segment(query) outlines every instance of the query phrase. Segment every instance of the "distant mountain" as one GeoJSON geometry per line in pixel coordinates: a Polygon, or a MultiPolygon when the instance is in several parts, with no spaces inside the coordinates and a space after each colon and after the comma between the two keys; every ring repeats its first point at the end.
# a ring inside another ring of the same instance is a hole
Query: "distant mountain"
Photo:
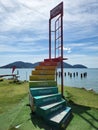
{"type": "MultiPolygon", "coordinates": [[[[66,68],[73,68],[73,66],[67,63],[63,62],[63,67],[66,68]]],[[[59,65],[58,67],[59,69],[61,65],[59,65]]]]}
{"type": "Polygon", "coordinates": [[[4,66],[0,67],[1,68],[12,68],[14,66],[17,68],[33,68],[40,63],[38,63],[38,62],[33,64],[31,63],[19,61],[15,62],[14,62],[4,66]]]}
{"type": "Polygon", "coordinates": [[[79,64],[75,64],[77,65],[73,65],[73,68],[88,68],[86,66],[79,64]]]}
{"type": "MultiPolygon", "coordinates": [[[[17,68],[34,68],[34,67],[39,65],[40,62],[37,62],[33,64],[31,63],[19,61],[15,62],[14,62],[4,66],[0,67],[1,68],[12,68],[14,66],[17,68]]],[[[72,65],[69,64],[64,62],[63,63],[64,68],[88,68],[85,66],[80,64],[72,65]]],[[[57,67],[60,68],[60,65],[57,67]]]]}

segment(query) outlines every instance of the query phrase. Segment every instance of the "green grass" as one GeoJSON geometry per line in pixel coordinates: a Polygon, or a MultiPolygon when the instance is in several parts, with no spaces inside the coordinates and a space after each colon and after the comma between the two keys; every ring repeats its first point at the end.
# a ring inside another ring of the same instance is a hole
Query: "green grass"
{"type": "Polygon", "coordinates": [[[85,106],[91,107],[98,108],[98,94],[92,91],[88,91],[82,88],[69,87],[65,87],[65,93],[64,94],[67,98],[68,96],[68,99],[72,100],[74,103],[79,104],[85,106]]]}
{"type": "MultiPolygon", "coordinates": [[[[29,89],[28,88],[29,84],[25,82],[25,83],[16,84],[7,80],[5,80],[0,82],[0,125],[0,130],[50,130],[51,128],[41,119],[35,115],[31,114],[31,111],[29,105],[28,107],[29,102],[28,93],[29,89]]],[[[65,87],[65,89],[64,94],[68,101],[68,105],[72,107],[73,115],[73,117],[66,129],[67,130],[98,130],[98,94],[96,94],[93,92],[89,91],[89,92],[83,89],[74,88],[70,87],[65,87]]]]}
{"type": "Polygon", "coordinates": [[[2,113],[9,110],[10,109],[14,106],[18,104],[17,103],[21,100],[27,95],[28,91],[28,83],[25,83],[21,82],[15,83],[14,82],[10,80],[8,81],[9,80],[5,80],[1,82],[0,83],[0,113],[2,113]]]}

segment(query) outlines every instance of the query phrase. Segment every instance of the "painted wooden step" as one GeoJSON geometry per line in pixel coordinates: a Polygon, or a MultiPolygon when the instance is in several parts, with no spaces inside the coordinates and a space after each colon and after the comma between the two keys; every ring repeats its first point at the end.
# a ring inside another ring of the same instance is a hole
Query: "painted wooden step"
{"type": "Polygon", "coordinates": [[[56,68],[56,66],[36,66],[35,69],[38,70],[55,70],[56,68]]]}
{"type": "Polygon", "coordinates": [[[63,59],[60,57],[56,58],[46,59],[43,60],[46,62],[52,62],[50,61],[57,62],[61,62],[63,60],[67,60],[69,58],[63,58],[63,59]]]}
{"type": "Polygon", "coordinates": [[[45,95],[50,94],[54,94],[58,93],[58,88],[56,87],[44,87],[42,88],[30,88],[30,92],[33,97],[36,96],[45,95]]]}
{"type": "Polygon", "coordinates": [[[53,117],[48,118],[48,123],[50,120],[50,124],[51,124],[58,128],[61,127],[63,128],[66,127],[66,126],[70,120],[70,119],[72,116],[72,112],[70,107],[64,107],[66,108],[62,109],[63,110],[57,113],[56,114],[56,115],[51,116],[53,117]]]}
{"type": "Polygon", "coordinates": [[[57,102],[46,105],[39,107],[37,107],[36,112],[37,114],[45,118],[46,119],[52,114],[56,113],[61,110],[66,106],[66,104],[65,100],[61,99],[63,100],[57,102]],[[43,115],[43,113],[44,113],[44,114],[43,115]]]}
{"type": "Polygon", "coordinates": [[[44,61],[49,62],[53,61],[56,62],[60,62],[61,61],[61,57],[56,58],[46,59],[44,59],[44,61]]]}
{"type": "Polygon", "coordinates": [[[58,65],[57,62],[55,62],[51,61],[51,62],[48,61],[44,62],[46,61],[42,62],[38,65],[43,66],[57,66],[58,65]]]}
{"type": "Polygon", "coordinates": [[[32,75],[55,75],[55,70],[33,70],[32,73],[32,75]]]}
{"type": "Polygon", "coordinates": [[[50,81],[46,80],[48,81],[29,81],[29,86],[30,88],[41,87],[56,87],[57,85],[56,81],[52,80],[50,81]]]}
{"type": "Polygon", "coordinates": [[[43,80],[55,80],[55,75],[31,75],[29,78],[30,81],[43,80]]]}
{"type": "Polygon", "coordinates": [[[61,99],[61,94],[59,93],[55,94],[54,94],[42,96],[35,96],[34,99],[34,103],[36,106],[40,106],[49,104],[53,103],[57,101],[60,101],[61,99]]]}

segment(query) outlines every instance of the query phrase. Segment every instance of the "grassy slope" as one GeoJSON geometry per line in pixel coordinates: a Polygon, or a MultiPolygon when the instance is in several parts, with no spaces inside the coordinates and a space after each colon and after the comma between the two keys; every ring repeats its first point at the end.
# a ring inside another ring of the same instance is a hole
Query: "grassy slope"
{"type": "Polygon", "coordinates": [[[89,91],[89,92],[84,89],[69,87],[65,87],[65,94],[68,100],[69,100],[69,104],[72,108],[73,114],[73,118],[67,128],[67,130],[98,130],[98,94],[93,93],[95,92],[89,91]]]}
{"type": "MultiPolygon", "coordinates": [[[[34,115],[32,115],[29,107],[27,104],[29,103],[28,98],[28,83],[17,84],[13,83],[9,83],[9,82],[5,80],[6,81],[0,82],[0,123],[1,124],[3,125],[0,125],[0,130],[16,130],[15,126],[21,125],[20,126],[17,130],[50,130],[49,126],[45,125],[44,121],[40,119],[34,115]]],[[[98,126],[98,122],[97,124],[98,118],[98,101],[97,103],[98,98],[98,94],[96,94],[92,92],[88,92],[85,90],[76,88],[66,87],[65,90],[66,90],[64,93],[67,98],[69,101],[68,105],[69,104],[72,108],[73,112],[73,117],[66,130],[97,130],[98,126]]]]}
{"type": "Polygon", "coordinates": [[[86,106],[97,108],[98,108],[98,94],[94,93],[96,92],[90,91],[86,91],[85,89],[79,88],[69,87],[65,87],[65,96],[68,95],[68,98],[74,102],[74,103],[79,104],[86,106]]]}
{"type": "Polygon", "coordinates": [[[18,102],[26,96],[28,91],[28,87],[27,83],[21,83],[17,84],[12,81],[3,80],[5,81],[0,82],[0,113],[7,111],[15,105],[17,105],[18,102]]]}

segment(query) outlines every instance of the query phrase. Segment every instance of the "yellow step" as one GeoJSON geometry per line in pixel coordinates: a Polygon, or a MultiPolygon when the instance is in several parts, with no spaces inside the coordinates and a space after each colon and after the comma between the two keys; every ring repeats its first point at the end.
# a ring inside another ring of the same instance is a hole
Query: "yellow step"
{"type": "Polygon", "coordinates": [[[33,70],[32,73],[32,75],[55,75],[55,70],[33,70]]]}
{"type": "Polygon", "coordinates": [[[30,77],[30,81],[43,80],[55,80],[55,76],[53,75],[31,75],[30,77]]]}

